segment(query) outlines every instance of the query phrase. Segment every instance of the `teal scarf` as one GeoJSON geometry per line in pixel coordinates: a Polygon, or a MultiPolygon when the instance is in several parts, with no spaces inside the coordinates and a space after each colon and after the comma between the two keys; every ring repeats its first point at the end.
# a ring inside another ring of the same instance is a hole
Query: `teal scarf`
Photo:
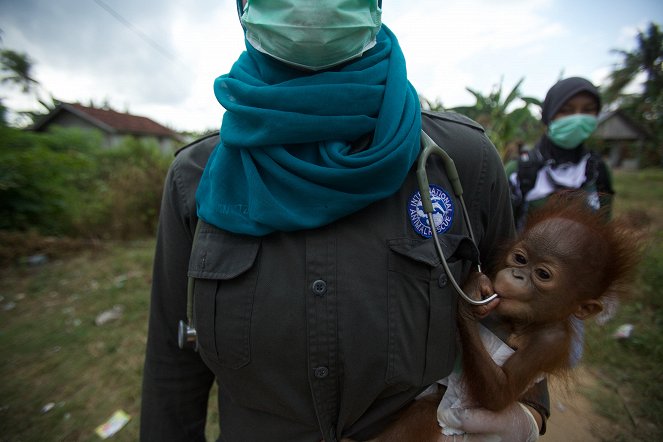
{"type": "Polygon", "coordinates": [[[419,152],[421,117],[417,93],[407,79],[405,61],[395,36],[383,24],[376,46],[354,61],[334,69],[312,73],[294,69],[255,50],[249,44],[229,73],[216,79],[214,87],[216,98],[226,110],[223,118],[220,143],[211,154],[196,193],[198,216],[205,221],[227,231],[258,236],[275,231],[292,231],[323,226],[397,192],[419,152]],[[352,150],[352,142],[368,134],[373,134],[371,146],[359,151],[352,150]]]}

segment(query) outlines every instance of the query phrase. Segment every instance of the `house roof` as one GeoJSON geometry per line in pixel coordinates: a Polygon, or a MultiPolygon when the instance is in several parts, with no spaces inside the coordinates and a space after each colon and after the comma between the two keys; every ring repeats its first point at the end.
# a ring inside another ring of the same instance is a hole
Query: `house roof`
{"type": "Polygon", "coordinates": [[[649,137],[647,131],[631,119],[623,112],[618,109],[600,114],[598,118],[598,126],[594,136],[600,139],[611,140],[632,140],[645,139],[649,137]]]}
{"type": "Polygon", "coordinates": [[[56,121],[58,117],[65,113],[69,113],[73,114],[105,132],[114,133],[141,135],[164,136],[179,139],[179,135],[174,131],[146,117],[133,115],[127,113],[123,113],[108,109],[102,109],[84,106],[77,103],[61,103],[49,114],[33,126],[33,130],[39,131],[44,129],[56,121]]]}

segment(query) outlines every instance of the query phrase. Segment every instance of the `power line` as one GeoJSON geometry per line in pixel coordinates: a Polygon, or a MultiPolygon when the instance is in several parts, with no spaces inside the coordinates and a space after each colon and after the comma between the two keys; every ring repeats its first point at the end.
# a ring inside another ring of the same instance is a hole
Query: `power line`
{"type": "Polygon", "coordinates": [[[180,64],[176,57],[170,52],[139,29],[126,19],[123,16],[102,0],[94,0],[95,3],[106,11],[118,21],[137,35],[154,49],[173,62],[180,64]]]}

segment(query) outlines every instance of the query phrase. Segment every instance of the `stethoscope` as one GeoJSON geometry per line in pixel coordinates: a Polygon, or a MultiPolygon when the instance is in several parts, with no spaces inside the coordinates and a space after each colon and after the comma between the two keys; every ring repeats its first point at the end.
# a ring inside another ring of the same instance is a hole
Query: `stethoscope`
{"type": "MultiPolygon", "coordinates": [[[[434,153],[441,157],[445,167],[445,171],[453,189],[454,193],[460,202],[463,218],[467,226],[470,239],[476,248],[476,243],[468,212],[463,197],[463,191],[455,164],[449,155],[442,149],[423,131],[421,133],[421,145],[423,150],[419,157],[417,167],[417,180],[424,212],[426,213],[437,253],[448,279],[458,294],[468,303],[478,306],[487,304],[498,297],[497,293],[481,300],[474,300],[463,291],[457,282],[449,268],[442,249],[433,217],[434,210],[430,194],[429,184],[426,169],[426,163],[429,156],[434,153]]],[[[476,269],[481,273],[481,266],[479,262],[476,269]]]]}
{"type": "MultiPolygon", "coordinates": [[[[487,304],[499,296],[496,293],[487,298],[480,300],[474,300],[464,292],[455,279],[446,261],[435,226],[433,216],[434,210],[431,197],[426,169],[426,163],[429,156],[434,153],[442,158],[447,176],[451,184],[454,193],[460,202],[463,218],[467,226],[470,239],[476,248],[476,243],[468,212],[463,197],[463,191],[455,164],[448,154],[436,144],[423,130],[421,136],[421,144],[423,151],[419,156],[416,174],[424,212],[427,216],[436,250],[448,279],[458,294],[468,303],[478,306],[487,304]]],[[[187,321],[180,320],[178,331],[178,344],[180,348],[187,348],[198,349],[197,334],[195,327],[193,315],[194,290],[194,278],[189,276],[187,287],[187,321]]],[[[198,222],[194,234],[194,243],[197,237],[201,222],[198,222]]],[[[477,266],[477,270],[481,272],[480,262],[477,266]]]]}

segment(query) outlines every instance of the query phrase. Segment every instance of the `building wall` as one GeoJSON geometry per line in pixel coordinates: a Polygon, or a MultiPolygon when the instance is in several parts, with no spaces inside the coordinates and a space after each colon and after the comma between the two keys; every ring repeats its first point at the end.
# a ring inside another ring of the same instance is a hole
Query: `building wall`
{"type": "Polygon", "coordinates": [[[614,140],[636,140],[640,138],[640,135],[626,122],[617,116],[614,116],[606,120],[597,128],[596,135],[598,138],[614,140]]]}
{"type": "Polygon", "coordinates": [[[160,150],[165,154],[172,154],[181,144],[169,137],[145,135],[131,135],[107,132],[102,130],[98,127],[93,125],[76,115],[69,112],[61,112],[50,121],[40,130],[47,130],[52,126],[58,126],[66,128],[78,128],[84,130],[93,130],[101,132],[104,138],[103,148],[113,148],[123,143],[128,137],[132,137],[138,139],[154,140],[158,145],[160,150]]]}
{"type": "Polygon", "coordinates": [[[43,127],[39,130],[46,131],[52,126],[57,126],[65,128],[76,128],[84,130],[96,131],[101,132],[104,138],[103,148],[109,148],[116,145],[115,137],[111,134],[102,130],[98,127],[91,124],[85,120],[69,112],[62,112],[57,115],[43,127]]]}
{"type": "Polygon", "coordinates": [[[630,169],[635,169],[639,168],[644,142],[643,134],[637,130],[617,112],[605,120],[601,122],[593,137],[602,140],[606,148],[609,149],[609,156],[608,161],[611,166],[630,169]]]}

